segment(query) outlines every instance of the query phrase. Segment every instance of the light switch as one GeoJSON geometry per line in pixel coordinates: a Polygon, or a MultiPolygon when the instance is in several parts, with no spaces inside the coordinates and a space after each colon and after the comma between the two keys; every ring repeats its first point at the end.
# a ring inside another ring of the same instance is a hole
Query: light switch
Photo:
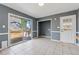
{"type": "Polygon", "coordinates": [[[5,25],[2,25],[2,28],[5,28],[5,25]]]}
{"type": "Polygon", "coordinates": [[[56,20],[56,18],[53,19],[56,20]]]}

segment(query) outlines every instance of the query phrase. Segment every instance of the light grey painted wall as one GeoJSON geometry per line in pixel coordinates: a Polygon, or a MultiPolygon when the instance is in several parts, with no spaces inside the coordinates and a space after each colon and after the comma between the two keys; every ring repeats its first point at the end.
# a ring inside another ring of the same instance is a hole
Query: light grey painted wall
{"type": "Polygon", "coordinates": [[[58,32],[52,32],[52,39],[55,40],[60,40],[60,33],[58,32]]]}
{"type": "MultiPolygon", "coordinates": [[[[79,17],[78,19],[79,15],[78,12],[79,14],[78,10],[72,10],[74,11],[65,12],[53,15],[52,15],[45,17],[39,18],[38,21],[41,20],[52,19],[52,31],[61,31],[59,30],[61,29],[56,28],[60,26],[60,17],[71,15],[76,14],[77,20],[76,18],[77,21],[76,26],[76,28],[77,26],[76,31],[79,31],[79,25],[78,27],[79,23],[79,19],[78,21],[79,17]],[[56,20],[53,19],[57,18],[56,19],[56,20]]],[[[52,39],[54,39],[59,40],[60,38],[60,32],[59,33],[55,32],[52,32],[52,39]]]]}
{"type": "Polygon", "coordinates": [[[56,27],[60,27],[60,20],[58,16],[57,18],[53,19],[55,18],[52,18],[52,31],[61,31],[59,30],[61,29],[56,27]],[[56,19],[56,20],[55,21],[55,19],[56,19]]]}
{"type": "Polygon", "coordinates": [[[35,18],[33,21],[33,30],[36,31],[37,31],[37,25],[36,27],[37,23],[37,20],[35,18]]]}
{"type": "Polygon", "coordinates": [[[79,8],[78,11],[76,23],[76,31],[79,32],[79,8]]]}
{"type": "MultiPolygon", "coordinates": [[[[17,11],[7,7],[0,4],[0,33],[8,33],[8,13],[11,13],[21,16],[28,18],[30,18],[35,20],[36,19],[30,16],[17,11]],[[7,26],[4,28],[2,28],[2,24],[3,25],[7,26]]],[[[0,35],[0,48],[1,46],[1,42],[5,40],[8,40],[8,36],[6,35],[0,35]]],[[[35,26],[34,28],[36,29],[35,26]]]]}
{"type": "Polygon", "coordinates": [[[49,36],[51,35],[50,28],[51,30],[51,21],[45,21],[43,22],[39,22],[39,35],[42,36],[40,35],[49,36]]]}

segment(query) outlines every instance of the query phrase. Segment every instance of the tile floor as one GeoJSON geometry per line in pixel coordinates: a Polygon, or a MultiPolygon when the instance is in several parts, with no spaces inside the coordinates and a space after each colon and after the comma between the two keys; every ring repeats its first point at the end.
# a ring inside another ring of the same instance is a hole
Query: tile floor
{"type": "Polygon", "coordinates": [[[30,40],[26,42],[13,46],[4,50],[0,52],[0,55],[78,55],[79,53],[79,46],[77,46],[70,44],[59,42],[51,41],[50,39],[40,38],[38,39],[36,39],[30,40]]]}

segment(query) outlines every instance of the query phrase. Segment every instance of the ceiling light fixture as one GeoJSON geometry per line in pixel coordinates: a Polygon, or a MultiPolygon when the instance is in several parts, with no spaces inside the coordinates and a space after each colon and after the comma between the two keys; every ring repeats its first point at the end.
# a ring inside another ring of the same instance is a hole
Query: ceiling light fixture
{"type": "Polygon", "coordinates": [[[44,3],[38,3],[39,6],[44,6],[44,3]]]}

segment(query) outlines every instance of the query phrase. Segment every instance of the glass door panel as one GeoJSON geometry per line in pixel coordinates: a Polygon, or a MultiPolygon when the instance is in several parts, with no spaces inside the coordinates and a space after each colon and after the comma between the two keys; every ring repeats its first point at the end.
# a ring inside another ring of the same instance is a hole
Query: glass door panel
{"type": "Polygon", "coordinates": [[[9,32],[10,36],[10,43],[12,44],[16,43],[20,41],[22,41],[23,33],[23,31],[21,27],[21,22],[20,18],[13,16],[9,16],[11,17],[9,21],[10,25],[9,23],[9,30],[10,34],[9,32]]]}
{"type": "Polygon", "coordinates": [[[25,40],[30,40],[32,36],[31,34],[32,32],[31,33],[32,28],[31,24],[32,26],[32,21],[29,19],[24,18],[20,17],[19,17],[16,15],[10,14],[12,15],[9,15],[8,23],[10,24],[8,24],[9,28],[8,26],[9,32],[9,45],[18,43],[19,42],[25,40]]]}
{"type": "Polygon", "coordinates": [[[24,31],[24,39],[29,40],[30,40],[32,36],[32,31],[31,33],[32,28],[31,24],[32,26],[32,24],[31,20],[27,20],[26,23],[24,31]]]}

